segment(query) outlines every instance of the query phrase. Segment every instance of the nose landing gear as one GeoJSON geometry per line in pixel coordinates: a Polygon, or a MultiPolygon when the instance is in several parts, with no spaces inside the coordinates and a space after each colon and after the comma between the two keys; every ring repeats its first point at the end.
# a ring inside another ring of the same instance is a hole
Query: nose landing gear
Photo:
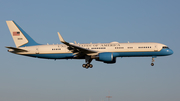
{"type": "Polygon", "coordinates": [[[151,63],[151,66],[154,66],[154,63],[151,63]]]}
{"type": "Polygon", "coordinates": [[[153,59],[156,57],[152,57],[152,61],[151,66],[154,66],[154,63],[152,63],[156,60],[153,59]]]}

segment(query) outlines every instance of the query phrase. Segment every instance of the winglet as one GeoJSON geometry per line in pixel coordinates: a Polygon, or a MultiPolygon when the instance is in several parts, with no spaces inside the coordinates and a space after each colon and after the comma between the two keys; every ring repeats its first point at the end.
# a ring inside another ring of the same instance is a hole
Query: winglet
{"type": "Polygon", "coordinates": [[[60,33],[58,32],[57,32],[60,40],[63,44],[65,42],[60,33]]]}

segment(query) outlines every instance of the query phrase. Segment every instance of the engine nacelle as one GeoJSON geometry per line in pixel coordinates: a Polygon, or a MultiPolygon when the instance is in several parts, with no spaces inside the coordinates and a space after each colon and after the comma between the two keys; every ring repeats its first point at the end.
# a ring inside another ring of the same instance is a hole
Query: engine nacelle
{"type": "Polygon", "coordinates": [[[116,57],[113,57],[113,53],[107,52],[103,52],[105,53],[99,53],[98,57],[99,58],[95,60],[99,61],[103,61],[105,63],[116,63],[116,57]]]}

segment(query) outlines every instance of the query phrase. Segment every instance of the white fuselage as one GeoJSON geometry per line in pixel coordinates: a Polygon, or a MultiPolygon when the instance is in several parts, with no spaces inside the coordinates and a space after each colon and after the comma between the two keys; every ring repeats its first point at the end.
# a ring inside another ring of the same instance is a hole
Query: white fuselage
{"type": "MultiPolygon", "coordinates": [[[[88,49],[94,50],[99,52],[97,53],[106,52],[157,52],[161,51],[162,47],[167,45],[156,43],[124,43],[113,42],[109,43],[100,43],[92,44],[94,43],[86,44],[75,44],[71,43],[71,44],[88,49]]],[[[19,52],[18,54],[26,55],[27,54],[60,54],[73,53],[69,50],[68,50],[66,45],[62,44],[58,44],[54,45],[41,45],[25,47],[20,47],[20,49],[24,49],[28,51],[29,52],[19,52]]]]}

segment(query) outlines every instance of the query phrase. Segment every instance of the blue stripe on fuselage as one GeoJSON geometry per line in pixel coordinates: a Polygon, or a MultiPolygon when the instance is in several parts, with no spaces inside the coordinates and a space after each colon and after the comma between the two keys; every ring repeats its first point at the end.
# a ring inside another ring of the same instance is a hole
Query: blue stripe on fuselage
{"type": "Polygon", "coordinates": [[[157,52],[117,52],[113,53],[113,56],[116,57],[135,57],[148,56],[167,56],[173,54],[173,51],[170,49],[162,49],[161,51],[157,52]]]}
{"type": "MultiPolygon", "coordinates": [[[[113,52],[113,57],[136,57],[151,56],[167,56],[173,54],[173,51],[170,49],[162,49],[161,51],[157,52],[113,52]]],[[[72,53],[64,53],[62,54],[27,54],[26,56],[36,57],[40,58],[51,59],[73,59],[75,55],[72,53]]]]}
{"type": "Polygon", "coordinates": [[[35,57],[49,59],[66,59],[73,58],[74,57],[73,53],[67,53],[63,54],[29,54],[25,56],[28,56],[35,57]]]}

